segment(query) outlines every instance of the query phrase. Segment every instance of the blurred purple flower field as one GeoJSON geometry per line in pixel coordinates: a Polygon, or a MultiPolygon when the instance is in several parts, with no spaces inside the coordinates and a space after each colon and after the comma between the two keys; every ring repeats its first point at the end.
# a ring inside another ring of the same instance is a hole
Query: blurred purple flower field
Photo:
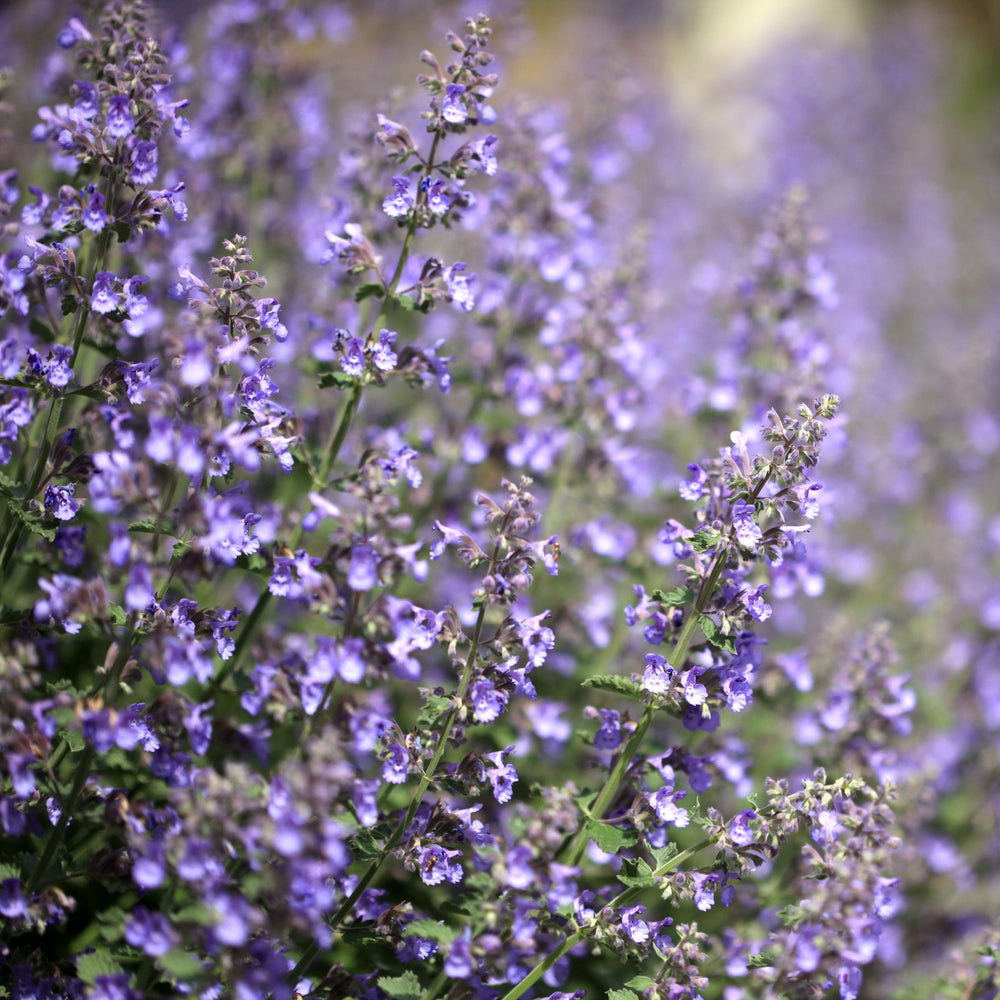
{"type": "Polygon", "coordinates": [[[29,0],[0,8],[0,449],[0,998],[484,1000],[735,1000],[796,998],[985,1000],[1000,995],[1000,348],[1000,28],[990,3],[669,0],[659,3],[454,2],[285,0],[29,0]]]}

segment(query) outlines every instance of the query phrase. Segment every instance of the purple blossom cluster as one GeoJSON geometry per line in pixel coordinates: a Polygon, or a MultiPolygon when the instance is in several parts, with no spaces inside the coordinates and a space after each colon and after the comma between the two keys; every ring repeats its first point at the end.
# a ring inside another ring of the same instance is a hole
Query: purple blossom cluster
{"type": "MultiPolygon", "coordinates": [[[[163,30],[145,0],[105,0],[78,11],[44,0],[53,19],[42,106],[27,151],[0,165],[0,994],[13,998],[352,998],[371,1000],[723,1000],[904,995],[906,963],[921,957],[923,923],[965,948],[941,997],[994,989],[997,931],[981,913],[929,911],[925,900],[944,879],[974,887],[994,857],[985,798],[971,839],[956,827],[970,769],[986,789],[995,775],[997,644],[976,631],[956,638],[936,693],[961,681],[962,736],[919,747],[922,634],[868,621],[867,591],[853,590],[831,534],[862,501],[850,497],[850,377],[827,316],[845,305],[803,187],[783,185],[729,280],[715,264],[698,267],[706,318],[663,332],[686,287],[649,227],[653,203],[633,202],[656,141],[642,85],[598,74],[585,125],[565,109],[507,93],[503,51],[526,42],[520,14],[472,15],[415,59],[415,88],[397,87],[374,112],[351,51],[364,41],[380,52],[378,86],[400,84],[384,21],[415,5],[213,0],[183,29],[163,30]]],[[[0,74],[0,100],[34,101],[22,68],[0,74]]],[[[722,197],[704,205],[705,225],[725,226],[722,197]]]]}

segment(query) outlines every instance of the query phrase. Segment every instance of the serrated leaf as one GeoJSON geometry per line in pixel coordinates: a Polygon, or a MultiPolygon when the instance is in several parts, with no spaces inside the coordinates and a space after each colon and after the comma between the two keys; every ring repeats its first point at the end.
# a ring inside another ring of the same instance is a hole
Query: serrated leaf
{"type": "Polygon", "coordinates": [[[385,293],[384,286],[380,283],[366,283],[359,286],[354,293],[355,302],[360,302],[367,298],[374,296],[381,298],[385,293]]]}
{"type": "Polygon", "coordinates": [[[419,305],[412,297],[405,295],[395,295],[393,302],[405,311],[414,311],[419,309],[419,305]]]}
{"type": "Polygon", "coordinates": [[[195,955],[179,950],[171,950],[157,959],[160,968],[180,982],[190,979],[200,974],[204,969],[204,963],[195,955]]]}
{"type": "Polygon", "coordinates": [[[407,925],[404,931],[404,936],[417,936],[443,943],[452,943],[459,935],[459,931],[444,924],[428,919],[417,919],[407,925]]]}
{"type": "Polygon", "coordinates": [[[77,976],[87,984],[93,987],[95,979],[99,976],[110,976],[122,974],[124,970],[121,965],[117,962],[109,951],[103,950],[98,950],[79,955],[76,959],[77,976]]]}
{"type": "Polygon", "coordinates": [[[66,316],[70,315],[76,312],[79,307],[79,303],[74,295],[65,295],[61,300],[60,306],[62,314],[66,316]]]}
{"type": "Polygon", "coordinates": [[[638,995],[629,989],[609,989],[606,994],[607,1000],[639,1000],[638,995]]]}
{"type": "Polygon", "coordinates": [[[112,603],[108,605],[109,614],[114,625],[125,625],[127,620],[127,613],[123,606],[112,603]]]}
{"type": "Polygon", "coordinates": [[[157,530],[157,520],[149,518],[137,520],[130,523],[127,530],[131,532],[142,533],[155,533],[157,530]]]}
{"type": "Polygon", "coordinates": [[[596,675],[582,680],[582,686],[617,694],[639,702],[643,702],[643,690],[641,686],[631,679],[615,675],[596,675]]]}
{"type": "Polygon", "coordinates": [[[596,843],[601,850],[611,854],[615,854],[624,847],[633,846],[637,841],[637,836],[631,832],[587,817],[585,825],[587,836],[596,843]]]}
{"type": "Polygon", "coordinates": [[[698,531],[691,537],[689,541],[695,552],[702,553],[714,548],[719,544],[721,537],[719,533],[714,531],[705,530],[698,531]]]}
{"type": "Polygon", "coordinates": [[[371,830],[365,829],[349,840],[349,847],[355,860],[362,861],[371,861],[382,857],[383,851],[382,847],[371,830]]]}
{"type": "Polygon", "coordinates": [[[23,500],[26,489],[25,484],[19,480],[12,477],[0,470],[0,493],[5,496],[13,497],[19,500],[23,500]]]}
{"type": "Polygon", "coordinates": [[[701,630],[708,642],[714,646],[734,654],[736,650],[734,636],[724,634],[712,618],[706,615],[700,615],[698,621],[701,630]]]}
{"type": "Polygon", "coordinates": [[[686,587],[678,587],[666,592],[660,589],[654,590],[650,596],[652,600],[668,606],[676,607],[685,605],[693,602],[695,595],[693,589],[686,587]]]}
{"type": "Polygon", "coordinates": [[[775,962],[775,957],[773,953],[766,950],[756,954],[752,954],[748,956],[746,961],[748,969],[763,968],[773,966],[775,962]]]}
{"type": "Polygon", "coordinates": [[[9,499],[7,507],[29,531],[50,541],[55,539],[56,527],[43,525],[39,517],[26,512],[19,503],[9,499]]]}
{"type": "Polygon", "coordinates": [[[416,974],[411,971],[407,971],[403,975],[396,977],[379,977],[377,981],[378,987],[391,996],[400,1000],[419,1000],[422,994],[422,989],[416,974]]]}
{"type": "Polygon", "coordinates": [[[678,848],[675,843],[671,842],[662,847],[658,848],[649,848],[650,852],[655,860],[655,866],[657,869],[672,859],[678,852],[678,848]]]}
{"type": "Polygon", "coordinates": [[[437,722],[449,709],[451,705],[451,699],[447,697],[434,695],[428,695],[424,706],[417,720],[417,727],[424,730],[433,728],[437,722]]]}
{"type": "Polygon", "coordinates": [[[624,858],[617,879],[623,884],[630,887],[646,887],[655,885],[656,881],[653,875],[653,871],[645,860],[641,858],[624,858]]]}
{"type": "Polygon", "coordinates": [[[627,987],[639,990],[643,990],[656,985],[656,981],[647,976],[641,975],[637,975],[623,984],[627,987]]]}
{"type": "Polygon", "coordinates": [[[19,867],[8,862],[0,862],[0,882],[1,882],[14,878],[20,879],[20,869],[19,867]]]}

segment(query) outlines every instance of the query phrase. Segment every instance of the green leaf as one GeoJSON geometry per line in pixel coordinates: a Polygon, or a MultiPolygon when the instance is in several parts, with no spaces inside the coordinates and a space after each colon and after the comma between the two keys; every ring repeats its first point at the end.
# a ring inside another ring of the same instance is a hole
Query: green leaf
{"type": "Polygon", "coordinates": [[[747,967],[750,969],[770,967],[775,964],[775,956],[773,952],[765,950],[757,954],[749,955],[747,959],[747,967]]]}
{"type": "Polygon", "coordinates": [[[132,237],[132,228],[127,222],[119,220],[110,227],[117,237],[119,243],[125,243],[132,237]]]}
{"type": "Polygon", "coordinates": [[[396,977],[379,977],[377,981],[378,987],[391,996],[400,1000],[419,1000],[423,992],[419,981],[415,973],[407,970],[403,975],[396,977]]]}
{"type": "Polygon", "coordinates": [[[734,654],[736,650],[735,641],[731,635],[725,635],[711,617],[707,615],[700,615],[698,621],[701,630],[707,640],[714,646],[734,654]]]}
{"type": "Polygon", "coordinates": [[[65,295],[61,301],[61,311],[64,316],[70,315],[76,312],[79,307],[79,304],[75,296],[71,295],[65,295]]]}
{"type": "Polygon", "coordinates": [[[108,608],[112,622],[117,625],[125,625],[127,620],[127,613],[123,606],[113,603],[109,603],[108,608]]]}
{"type": "Polygon", "coordinates": [[[594,841],[600,849],[608,853],[615,854],[622,848],[634,845],[637,841],[637,836],[633,833],[587,817],[585,827],[588,837],[594,841]]]}
{"type": "Polygon", "coordinates": [[[582,680],[582,686],[617,694],[639,702],[643,702],[643,690],[639,684],[627,678],[616,675],[596,675],[582,680]]]}
{"type": "Polygon", "coordinates": [[[360,302],[367,298],[374,296],[381,298],[386,293],[382,283],[374,282],[376,283],[366,283],[361,285],[355,290],[354,297],[356,302],[360,302]]]}
{"type": "Polygon", "coordinates": [[[13,500],[9,500],[7,505],[9,510],[16,516],[29,531],[50,541],[55,540],[56,526],[46,526],[42,524],[41,518],[37,515],[26,512],[21,505],[13,500]]]}
{"type": "Polygon", "coordinates": [[[394,299],[395,304],[406,311],[414,311],[419,309],[419,305],[412,297],[405,295],[396,295],[394,299]]]}
{"type": "Polygon", "coordinates": [[[349,847],[355,860],[360,861],[371,861],[381,858],[383,852],[383,848],[371,830],[366,829],[361,831],[349,841],[349,847]]]}
{"type": "Polygon", "coordinates": [[[15,878],[20,878],[21,872],[19,866],[13,865],[7,862],[0,862],[0,882],[15,878]]]}
{"type": "Polygon", "coordinates": [[[18,499],[23,500],[26,490],[25,484],[19,480],[7,475],[5,471],[0,470],[0,494],[18,499]]]}
{"type": "Polygon", "coordinates": [[[652,600],[668,606],[676,607],[685,605],[694,602],[695,594],[692,588],[684,587],[679,587],[666,592],[660,589],[654,590],[650,596],[652,600]]]}
{"type": "Polygon", "coordinates": [[[180,950],[173,950],[159,957],[158,964],[163,970],[180,982],[191,979],[203,972],[204,964],[197,956],[180,950]]]}
{"type": "Polygon", "coordinates": [[[639,990],[643,990],[656,985],[656,981],[647,976],[641,975],[637,975],[623,984],[627,987],[639,990]]]}
{"type": "Polygon", "coordinates": [[[342,390],[354,387],[358,384],[358,378],[341,371],[331,371],[323,373],[319,376],[318,383],[319,388],[324,388],[335,387],[342,390]]]}
{"type": "Polygon", "coordinates": [[[606,994],[607,1000],[639,1000],[638,995],[629,989],[609,989],[606,994]]]}
{"type": "Polygon", "coordinates": [[[404,936],[417,936],[443,943],[450,943],[459,936],[459,931],[444,924],[428,919],[417,919],[408,924],[404,930],[404,936]]]}
{"type": "Polygon", "coordinates": [[[629,887],[646,887],[655,885],[656,881],[653,877],[653,871],[645,860],[641,858],[625,858],[622,862],[621,868],[617,876],[618,881],[629,887]]]}
{"type": "Polygon", "coordinates": [[[432,729],[437,722],[449,709],[451,705],[451,698],[429,694],[426,698],[425,704],[417,720],[417,727],[423,730],[432,729]]]}
{"type": "Polygon", "coordinates": [[[695,552],[702,553],[717,547],[722,537],[718,532],[709,530],[696,531],[689,541],[695,552]]]}
{"type": "Polygon", "coordinates": [[[81,733],[66,729],[60,729],[58,734],[67,744],[70,750],[75,753],[84,749],[86,742],[81,733]]]}
{"type": "Polygon", "coordinates": [[[157,530],[157,520],[149,518],[133,521],[128,526],[128,531],[139,533],[155,533],[157,530]]]}
{"type": "Polygon", "coordinates": [[[87,984],[93,987],[96,977],[104,975],[121,975],[124,971],[122,966],[115,960],[110,952],[105,950],[97,950],[79,955],[76,960],[77,976],[87,984]]]}
{"type": "Polygon", "coordinates": [[[672,859],[678,852],[678,848],[675,843],[671,842],[662,847],[658,848],[650,848],[650,852],[655,860],[655,866],[657,869],[672,859]]]}

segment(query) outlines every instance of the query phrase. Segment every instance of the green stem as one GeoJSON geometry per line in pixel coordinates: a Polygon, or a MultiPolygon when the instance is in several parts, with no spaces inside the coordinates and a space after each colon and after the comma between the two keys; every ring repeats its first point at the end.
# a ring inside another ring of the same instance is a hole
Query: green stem
{"type": "MultiPolygon", "coordinates": [[[[377,859],[372,862],[361,877],[354,890],[331,917],[328,925],[333,931],[349,915],[357,901],[402,839],[433,779],[447,746],[447,742],[470,683],[486,617],[487,602],[484,598],[480,606],[468,654],[460,681],[455,693],[452,706],[446,715],[434,754],[417,787],[402,819],[393,831],[377,859]]],[[[302,975],[314,959],[319,949],[315,942],[306,949],[298,962],[288,975],[287,981],[294,984],[298,976],[302,975]]],[[[490,565],[495,566],[499,551],[499,543],[496,543],[490,565]]]]}
{"type": "MultiPolygon", "coordinates": [[[[35,462],[22,503],[22,510],[26,512],[30,503],[41,485],[52,447],[52,428],[58,429],[61,420],[64,401],[63,395],[55,395],[50,402],[41,440],[35,462]]],[[[2,554],[0,558],[0,578],[6,578],[9,565],[17,548],[23,529],[23,521],[15,517],[9,524],[4,536],[2,554]]],[[[104,268],[110,246],[112,231],[107,225],[99,237],[97,250],[85,288],[85,293],[92,289],[95,275],[104,268]]],[[[75,364],[90,313],[89,301],[84,296],[77,313],[72,342],[72,355],[75,364]]],[[[113,204],[114,172],[108,182],[107,204],[113,204]]]]}
{"type": "MultiPolygon", "coordinates": [[[[555,962],[589,935],[590,927],[577,929],[509,991],[500,1000],[518,1000],[555,962]]],[[[714,838],[706,837],[691,847],[675,855],[653,871],[652,878],[661,877],[667,874],[686,860],[714,842],[714,838]]],[[[624,890],[607,904],[612,910],[629,905],[642,896],[646,886],[634,886],[624,890]]]]}
{"type": "MultiPolygon", "coordinates": [[[[75,772],[70,792],[63,802],[59,822],[47,840],[41,856],[25,887],[30,894],[38,886],[57,851],[63,842],[76,804],[90,774],[97,753],[92,746],[87,746],[84,750],[75,772]]],[[[131,653],[135,630],[134,615],[121,640],[114,662],[102,687],[112,692],[117,686],[131,653]]]]}
{"type": "MultiPolygon", "coordinates": [[[[339,415],[332,428],[314,484],[319,489],[325,488],[331,471],[359,408],[363,389],[360,383],[349,389],[342,402],[339,415]]],[[[246,618],[235,645],[233,656],[226,662],[209,686],[209,694],[216,692],[241,663],[270,602],[271,592],[265,588],[261,593],[254,607],[246,618]]],[[[414,210],[395,269],[387,286],[381,309],[373,324],[370,336],[374,336],[386,316],[388,306],[397,288],[410,253],[417,230],[417,212],[414,210]]],[[[423,176],[430,177],[440,137],[436,133],[423,176]]],[[[295,527],[287,544],[294,550],[301,540],[304,531],[301,521],[295,527]]],[[[424,197],[422,185],[418,185],[418,199],[424,197]]]]}
{"type": "MultiPolygon", "coordinates": [[[[671,664],[676,671],[682,671],[699,620],[714,593],[728,560],[729,550],[724,543],[717,552],[708,574],[701,584],[691,613],[687,618],[675,645],[671,658],[671,664]]],[[[621,784],[639,746],[651,723],[655,710],[652,706],[647,706],[629,740],[617,760],[589,813],[590,817],[596,820],[600,820],[617,795],[621,784]]],[[[565,863],[572,866],[578,864],[586,848],[588,838],[585,826],[577,831],[566,856],[565,863]]],[[[749,502],[754,502],[774,471],[770,464],[766,471],[749,495],[749,502]]]]}
{"type": "Polygon", "coordinates": [[[88,746],[84,751],[76,770],[71,790],[64,803],[58,823],[47,841],[44,849],[26,885],[26,891],[29,896],[40,883],[52,860],[65,837],[66,831],[71,820],[73,810],[90,774],[96,752],[93,747],[88,746]]]}

